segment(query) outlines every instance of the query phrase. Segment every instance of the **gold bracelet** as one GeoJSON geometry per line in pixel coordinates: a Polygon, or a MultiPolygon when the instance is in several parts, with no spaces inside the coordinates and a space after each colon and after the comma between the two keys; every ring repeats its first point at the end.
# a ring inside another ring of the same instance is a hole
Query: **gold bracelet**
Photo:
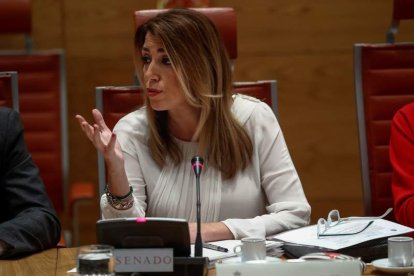
{"type": "Polygon", "coordinates": [[[126,210],[132,207],[133,205],[134,199],[132,193],[133,193],[133,189],[130,185],[130,189],[128,193],[124,196],[116,196],[111,194],[109,190],[108,186],[106,186],[105,191],[107,199],[107,200],[112,207],[118,210],[126,210]]]}

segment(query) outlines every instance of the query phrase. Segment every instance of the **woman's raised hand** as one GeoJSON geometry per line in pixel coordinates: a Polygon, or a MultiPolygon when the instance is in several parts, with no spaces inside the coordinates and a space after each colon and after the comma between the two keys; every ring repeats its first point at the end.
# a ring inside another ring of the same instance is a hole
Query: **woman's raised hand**
{"type": "Polygon", "coordinates": [[[80,115],[76,115],[75,117],[78,121],[82,129],[86,135],[89,139],[94,145],[103,155],[106,161],[112,161],[119,160],[123,161],[123,157],[121,148],[116,138],[116,134],[111,131],[106,125],[102,115],[99,110],[93,108],[92,113],[95,123],[92,125],[87,122],[84,117],[80,115]]]}

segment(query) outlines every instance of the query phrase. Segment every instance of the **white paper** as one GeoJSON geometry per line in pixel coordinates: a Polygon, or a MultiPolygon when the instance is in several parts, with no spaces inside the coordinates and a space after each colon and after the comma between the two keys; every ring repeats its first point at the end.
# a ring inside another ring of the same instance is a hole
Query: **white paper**
{"type": "Polygon", "coordinates": [[[77,271],[76,267],[73,268],[67,271],[68,274],[77,273],[77,271]]]}
{"type": "MultiPolygon", "coordinates": [[[[317,237],[317,225],[313,225],[289,231],[270,237],[271,239],[280,240],[286,242],[305,245],[323,247],[328,249],[337,250],[344,248],[374,239],[405,234],[414,231],[414,229],[383,219],[376,219],[369,227],[362,232],[354,235],[317,237]]],[[[337,226],[329,228],[329,234],[338,233],[351,233],[367,224],[371,220],[362,220],[352,221],[348,221],[342,222],[337,226]]]]}
{"type": "Polygon", "coordinates": [[[216,268],[216,276],[223,276],[246,275],[275,276],[273,275],[283,276],[305,275],[310,276],[357,276],[361,275],[360,267],[358,261],[303,261],[301,262],[285,262],[251,263],[217,263],[216,268]]]}
{"type": "MultiPolygon", "coordinates": [[[[238,256],[233,250],[234,247],[241,244],[241,240],[221,240],[223,241],[209,242],[209,243],[223,247],[228,249],[228,252],[222,252],[205,248],[203,248],[203,257],[209,257],[209,267],[212,267],[217,260],[222,260],[238,256]]],[[[283,244],[282,242],[272,241],[266,241],[267,256],[274,256],[279,257],[283,255],[283,252],[281,248],[283,244]]],[[[194,256],[194,243],[191,246],[191,256],[194,256]]]]}

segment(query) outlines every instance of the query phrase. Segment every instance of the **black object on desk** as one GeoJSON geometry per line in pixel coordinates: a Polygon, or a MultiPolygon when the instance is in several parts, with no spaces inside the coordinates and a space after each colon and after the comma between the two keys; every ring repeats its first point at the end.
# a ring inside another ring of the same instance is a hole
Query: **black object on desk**
{"type": "Polygon", "coordinates": [[[221,252],[228,252],[228,249],[227,248],[212,244],[204,243],[203,244],[203,248],[205,248],[218,251],[221,252]]]}
{"type": "Polygon", "coordinates": [[[97,242],[100,244],[106,244],[114,246],[116,248],[173,248],[174,260],[173,272],[145,272],[123,273],[118,273],[115,275],[175,275],[180,276],[184,275],[199,276],[206,275],[208,264],[208,257],[190,257],[191,251],[189,229],[188,222],[183,219],[148,217],[143,218],[118,218],[114,219],[98,220],[96,224],[97,236],[97,242]]]}
{"type": "Polygon", "coordinates": [[[114,246],[116,248],[173,248],[174,257],[189,257],[191,252],[188,222],[183,219],[148,217],[142,218],[121,218],[98,220],[96,224],[97,236],[97,242],[100,244],[106,244],[114,246]]]}
{"type": "Polygon", "coordinates": [[[314,246],[304,245],[285,242],[283,246],[284,254],[289,258],[298,258],[307,254],[319,252],[334,252],[344,254],[355,257],[360,258],[365,262],[370,262],[376,259],[386,258],[388,253],[387,241],[387,237],[385,238],[381,238],[368,241],[352,246],[348,247],[338,250],[331,250],[326,248],[314,246]]]}

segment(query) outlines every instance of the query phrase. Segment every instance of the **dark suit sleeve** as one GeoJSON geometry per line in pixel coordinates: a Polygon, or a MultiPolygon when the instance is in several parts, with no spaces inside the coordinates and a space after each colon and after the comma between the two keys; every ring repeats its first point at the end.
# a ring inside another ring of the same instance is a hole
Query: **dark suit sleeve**
{"type": "Polygon", "coordinates": [[[23,130],[18,113],[9,109],[0,108],[0,226],[0,239],[6,242],[10,247],[6,254],[0,257],[1,258],[7,258],[16,257],[32,253],[56,246],[60,238],[60,224],[54,209],[46,192],[38,170],[31,157],[25,144],[23,130]]]}

